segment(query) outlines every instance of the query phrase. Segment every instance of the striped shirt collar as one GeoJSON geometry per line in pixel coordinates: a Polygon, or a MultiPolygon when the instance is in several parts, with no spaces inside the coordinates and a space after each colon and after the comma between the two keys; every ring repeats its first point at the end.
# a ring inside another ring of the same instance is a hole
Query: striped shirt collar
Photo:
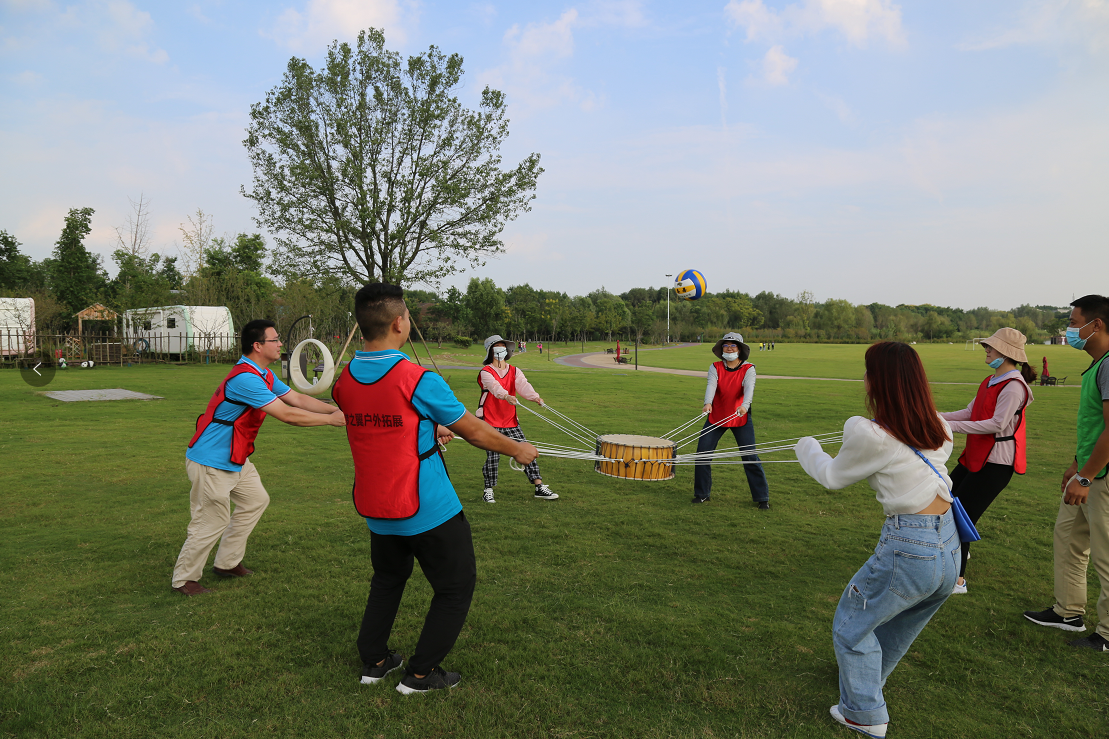
{"type": "Polygon", "coordinates": [[[1014,379],[1019,375],[1019,371],[1014,369],[999,376],[991,377],[988,383],[988,387],[992,387],[999,383],[1010,379],[1014,379]]]}

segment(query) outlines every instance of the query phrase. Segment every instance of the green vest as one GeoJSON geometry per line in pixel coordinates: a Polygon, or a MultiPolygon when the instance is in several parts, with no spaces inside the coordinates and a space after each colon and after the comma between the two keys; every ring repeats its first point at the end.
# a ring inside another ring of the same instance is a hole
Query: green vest
{"type": "MultiPolygon", "coordinates": [[[[1077,448],[1076,457],[1079,470],[1085,465],[1092,453],[1098,439],[1105,428],[1103,401],[1097,382],[1098,370],[1108,354],[1095,362],[1083,373],[1077,422],[1077,448]]],[[[1108,465],[1097,477],[1104,477],[1109,469],[1108,465]]]]}

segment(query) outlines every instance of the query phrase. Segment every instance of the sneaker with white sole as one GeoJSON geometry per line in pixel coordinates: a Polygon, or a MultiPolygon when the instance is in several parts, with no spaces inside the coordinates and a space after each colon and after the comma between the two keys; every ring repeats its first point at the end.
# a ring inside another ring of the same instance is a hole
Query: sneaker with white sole
{"type": "Polygon", "coordinates": [[[1038,612],[1028,611],[1024,611],[1024,617],[1030,621],[1039,625],[1049,627],[1056,628],[1067,631],[1080,632],[1085,631],[1086,627],[1081,616],[1065,618],[1057,614],[1052,606],[1042,611],[1038,612]]]}
{"type": "Polygon", "coordinates": [[[433,690],[453,688],[460,682],[460,673],[447,672],[438,666],[422,678],[418,678],[413,675],[406,675],[397,686],[397,691],[406,695],[429,692],[433,690]]]}
{"type": "Polygon", "coordinates": [[[546,484],[535,485],[535,490],[534,497],[538,499],[551,500],[556,500],[559,498],[558,494],[554,493],[546,484]]]}
{"type": "Polygon", "coordinates": [[[962,585],[957,581],[952,590],[952,594],[966,594],[968,591],[967,586],[967,582],[964,578],[962,585]]]}
{"type": "Polygon", "coordinates": [[[1069,646],[1077,648],[1090,648],[1095,650],[1104,652],[1109,651],[1109,640],[1107,640],[1099,634],[1095,632],[1089,636],[1076,639],[1069,642],[1069,646]]]}
{"type": "Polygon", "coordinates": [[[404,656],[391,651],[380,664],[364,664],[363,667],[361,681],[362,684],[374,684],[382,680],[391,672],[403,666],[404,656]]]}
{"type": "Polygon", "coordinates": [[[483,498],[484,502],[491,503],[495,503],[494,496],[494,492],[492,488],[485,488],[483,494],[483,498]]]}
{"type": "Polygon", "coordinates": [[[830,709],[830,713],[833,719],[842,725],[852,730],[874,739],[884,739],[886,736],[888,724],[868,725],[859,724],[843,716],[837,705],[833,705],[830,709]]]}

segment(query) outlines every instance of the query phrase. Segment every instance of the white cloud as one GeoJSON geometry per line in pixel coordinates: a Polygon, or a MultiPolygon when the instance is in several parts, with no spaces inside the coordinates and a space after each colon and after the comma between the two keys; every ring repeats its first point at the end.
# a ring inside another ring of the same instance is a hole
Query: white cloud
{"type": "Polygon", "coordinates": [[[551,23],[531,23],[521,30],[519,24],[515,24],[505,33],[504,40],[505,44],[510,47],[512,57],[519,59],[526,59],[544,56],[552,56],[556,58],[566,57],[572,55],[574,46],[572,28],[578,20],[578,10],[571,8],[563,13],[558,20],[551,23]]]}
{"type": "Polygon", "coordinates": [[[396,44],[404,44],[411,28],[418,22],[418,3],[398,0],[309,0],[303,11],[290,8],[281,13],[273,27],[262,32],[263,36],[270,38],[298,53],[308,54],[322,51],[335,40],[346,41],[354,40],[359,32],[370,27],[384,29],[389,40],[396,44]]]}
{"type": "Polygon", "coordinates": [[[140,10],[125,0],[109,0],[105,2],[92,2],[79,6],[69,6],[55,18],[59,26],[90,34],[102,50],[112,54],[123,54],[148,61],[155,64],[163,64],[169,60],[169,54],[150,40],[157,26],[149,12],[140,10]]]}
{"type": "Polygon", "coordinates": [[[863,47],[873,38],[881,39],[895,47],[904,43],[900,8],[890,0],[805,0],[801,3],[789,5],[779,12],[766,6],[762,0],[729,0],[723,11],[734,26],[745,29],[747,41],[761,40],[773,43],[787,36],[814,35],[829,30],[837,32],[854,46],[863,47]]]}
{"type": "Polygon", "coordinates": [[[789,75],[797,68],[798,60],[787,55],[781,45],[775,45],[768,50],[761,63],[761,82],[770,86],[780,86],[789,84],[789,75]]]}
{"type": "Polygon", "coordinates": [[[983,38],[966,42],[960,45],[961,50],[977,51],[996,49],[1019,45],[1061,46],[1068,52],[1075,43],[1093,52],[1100,52],[1109,49],[1109,0],[1041,0],[1028,3],[1018,12],[1019,20],[1015,26],[995,32],[983,38]]]}

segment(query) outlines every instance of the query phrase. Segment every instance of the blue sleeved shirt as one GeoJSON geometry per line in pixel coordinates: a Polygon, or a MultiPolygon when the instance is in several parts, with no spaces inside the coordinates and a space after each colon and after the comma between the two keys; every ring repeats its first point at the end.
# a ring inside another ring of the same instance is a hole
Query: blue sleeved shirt
{"type": "MultiPolygon", "coordinates": [[[[223,401],[216,409],[215,418],[233,422],[246,412],[246,406],[257,409],[261,408],[292,390],[274,375],[273,391],[267,387],[261,375],[268,371],[243,356],[237,364],[248,364],[256,371],[237,375],[225,384],[225,398],[235,403],[223,401]]],[[[211,423],[192,447],[187,450],[186,457],[199,464],[234,472],[240,471],[243,466],[230,461],[233,428],[223,424],[211,423]]]]}
{"type": "MultiPolygon", "coordinates": [[[[437,527],[462,511],[462,505],[449,478],[442,458],[437,453],[420,463],[419,482],[420,507],[417,513],[410,518],[399,520],[366,519],[369,529],[376,534],[387,535],[413,536],[437,527]]],[[[448,426],[462,418],[466,410],[445,381],[437,373],[427,372],[421,378],[414,391],[412,402],[424,419],[420,421],[418,449],[430,449],[436,443],[434,438],[436,424],[448,426]]],[[[399,361],[411,361],[402,351],[389,350],[373,352],[357,351],[350,365],[350,370],[354,378],[364,384],[376,382],[399,361]]]]}

